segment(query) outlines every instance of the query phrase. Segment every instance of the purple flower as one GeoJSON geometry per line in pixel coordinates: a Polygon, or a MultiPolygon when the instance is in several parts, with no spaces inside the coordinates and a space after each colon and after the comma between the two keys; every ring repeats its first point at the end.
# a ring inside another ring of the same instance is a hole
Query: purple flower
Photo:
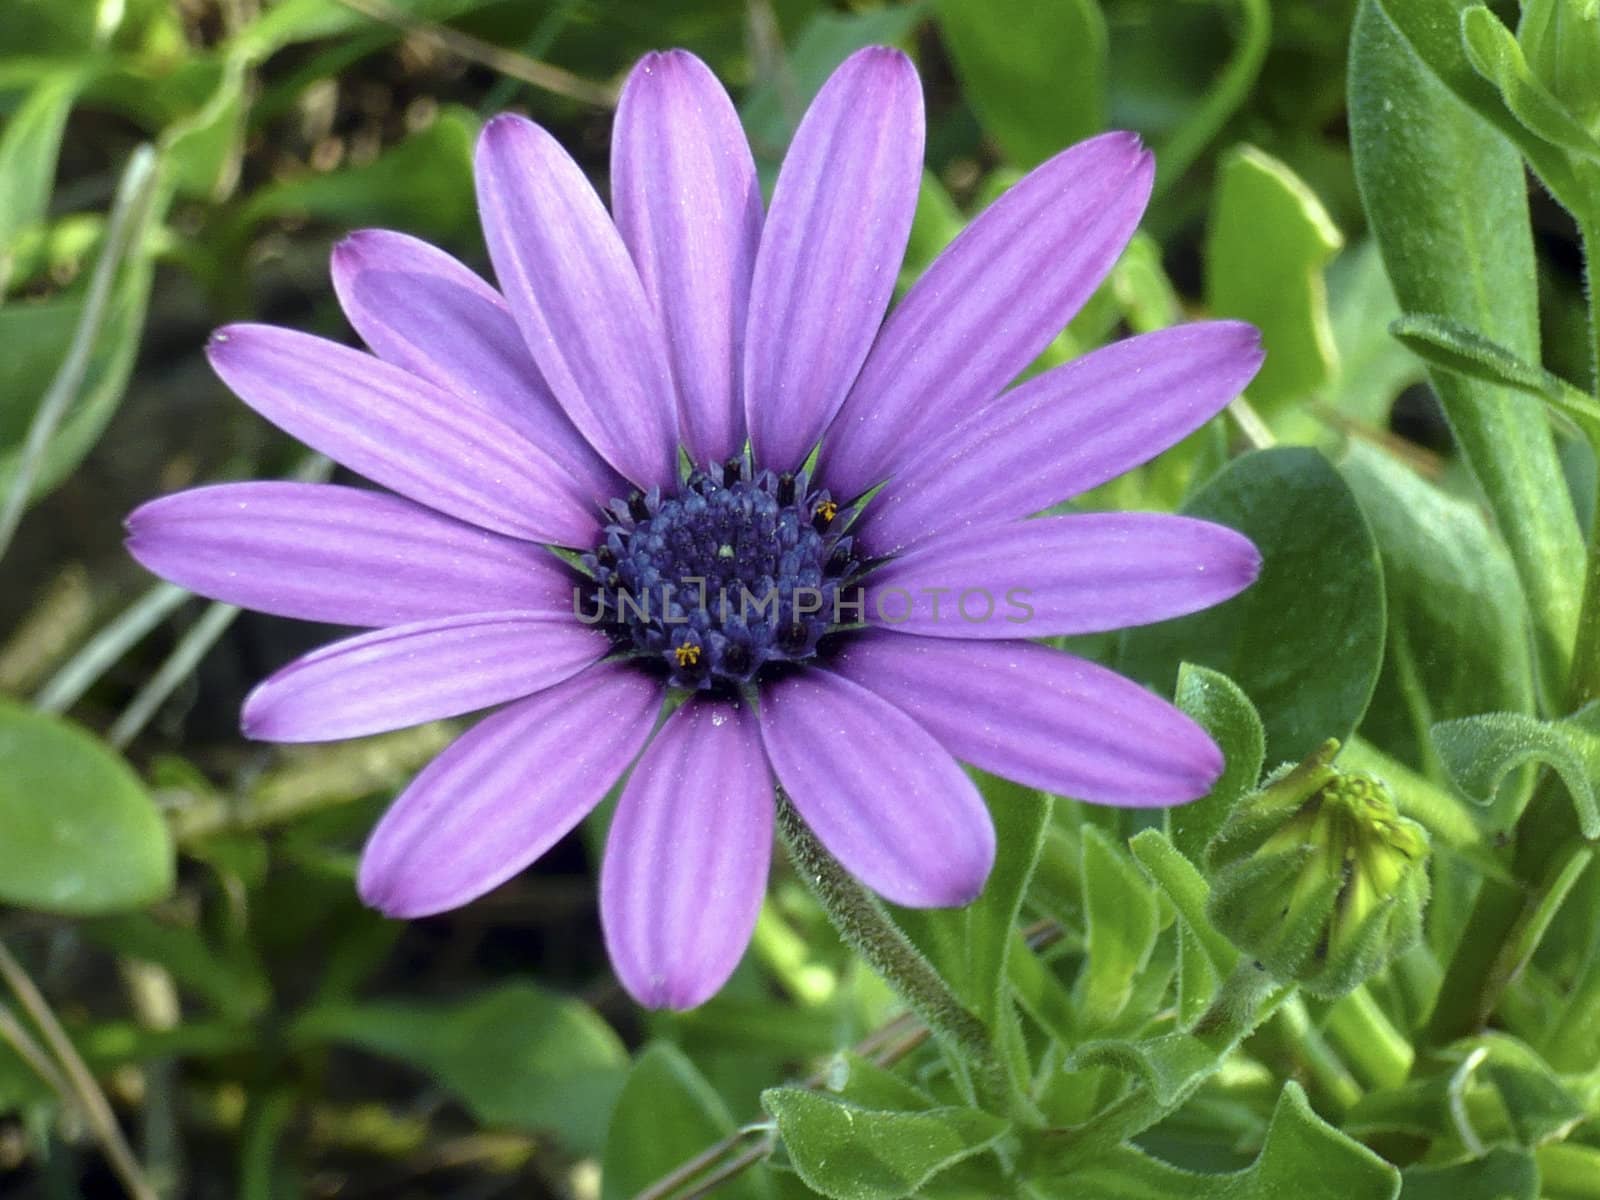
{"type": "Polygon", "coordinates": [[[764,893],[774,825],[774,780],[843,865],[883,896],[907,906],[961,906],[981,892],[996,850],[985,804],[958,760],[1051,792],[1114,805],[1169,805],[1203,795],[1223,766],[1218,748],[1173,706],[1102,667],[1029,640],[1154,622],[1217,604],[1250,584],[1260,561],[1248,540],[1219,526],[1159,513],[1033,515],[1142,463],[1199,427],[1241,390],[1262,361],[1255,330],[1233,322],[1204,322],[1128,339],[1005,390],[1088,299],[1130,238],[1151,190],[1152,160],[1133,136],[1114,132],[1068,149],[1027,176],[970,225],[885,319],[922,178],[923,112],[915,68],[896,50],[867,49],[840,66],[805,115],[764,213],[753,160],[728,97],[701,61],[682,51],[647,56],[630,75],[615,122],[611,214],[550,134],[516,116],[489,121],[477,149],[477,190],[499,292],[442,252],[395,232],[361,231],[337,246],[332,278],[348,317],[376,357],[282,328],[231,325],[212,339],[211,364],[242,399],[283,429],[391,492],[277,482],[204,487],[147,503],[129,518],[129,549],[146,567],[199,593],[270,613],[373,629],[305,656],[256,688],[243,711],[248,736],[287,743],[352,737],[499,706],[431,763],[389,809],[366,846],[358,881],[365,901],[394,916],[422,916],[466,903],[520,871],[570,831],[631,768],[610,833],[599,887],[606,940],[621,981],[644,1005],[690,1007],[714,994],[742,956],[764,893]]]}

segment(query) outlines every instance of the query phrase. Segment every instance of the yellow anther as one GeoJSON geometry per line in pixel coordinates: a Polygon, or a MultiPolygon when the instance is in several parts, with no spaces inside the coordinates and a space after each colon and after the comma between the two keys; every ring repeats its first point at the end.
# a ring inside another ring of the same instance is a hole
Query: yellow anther
{"type": "Polygon", "coordinates": [[[816,513],[822,517],[825,522],[831,522],[837,514],[838,510],[838,506],[832,499],[828,499],[821,502],[816,509],[816,513]]]}
{"type": "Polygon", "coordinates": [[[691,667],[698,664],[702,652],[698,645],[691,643],[686,643],[676,647],[674,651],[676,662],[679,667],[691,667]]]}

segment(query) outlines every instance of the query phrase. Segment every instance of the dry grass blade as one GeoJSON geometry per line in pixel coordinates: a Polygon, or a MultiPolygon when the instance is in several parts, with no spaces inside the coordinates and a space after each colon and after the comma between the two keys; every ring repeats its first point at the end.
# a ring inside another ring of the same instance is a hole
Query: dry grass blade
{"type": "Polygon", "coordinates": [[[589,80],[560,68],[442,25],[418,20],[386,0],[337,0],[344,6],[371,19],[404,31],[409,35],[428,41],[456,56],[485,66],[503,75],[517,79],[539,89],[599,108],[614,109],[619,95],[613,86],[589,80]]]}

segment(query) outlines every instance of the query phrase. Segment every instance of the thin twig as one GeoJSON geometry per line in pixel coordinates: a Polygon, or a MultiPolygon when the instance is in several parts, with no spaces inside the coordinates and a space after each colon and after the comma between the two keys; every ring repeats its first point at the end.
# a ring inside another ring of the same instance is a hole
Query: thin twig
{"type": "Polygon", "coordinates": [[[156,584],[101,630],[55,673],[36,695],[34,703],[39,711],[58,714],[70,709],[103,674],[190,597],[191,593],[173,584],[162,582],[156,584]]]}
{"type": "Polygon", "coordinates": [[[109,744],[119,750],[128,746],[176,689],[195,670],[199,663],[226,631],[241,610],[236,606],[214,601],[182,638],[172,652],[123,711],[108,731],[106,737],[109,744]]]}
{"type": "Polygon", "coordinates": [[[693,1190],[685,1193],[678,1200],[701,1200],[723,1184],[729,1181],[770,1154],[776,1143],[775,1131],[767,1130],[764,1137],[727,1162],[723,1167],[702,1179],[693,1190]]]}
{"type": "Polygon", "coordinates": [[[611,109],[616,108],[618,93],[614,87],[589,80],[558,67],[512,51],[446,26],[418,20],[386,0],[337,0],[344,6],[369,18],[399,29],[412,36],[429,41],[450,53],[549,92],[598,108],[611,109]]]}
{"type": "Polygon", "coordinates": [[[18,1019],[9,1006],[0,1001],[0,1038],[55,1092],[65,1101],[76,1104],[76,1098],[67,1082],[47,1053],[37,1042],[18,1019]]]}
{"type": "Polygon", "coordinates": [[[1230,416],[1249,442],[1254,450],[1270,449],[1276,445],[1276,439],[1269,428],[1245,396],[1241,394],[1228,405],[1227,410],[1230,416]]]}
{"type": "Polygon", "coordinates": [[[678,1189],[699,1182],[704,1172],[718,1162],[730,1151],[755,1134],[767,1134],[767,1128],[746,1126],[729,1135],[683,1163],[636,1195],[632,1200],[667,1200],[671,1197],[686,1200],[678,1194],[678,1189]]]}
{"type": "Polygon", "coordinates": [[[0,943],[0,974],[41,1032],[65,1073],[65,1078],[102,1146],[110,1165],[133,1200],[158,1200],[158,1195],[146,1178],[116,1119],[108,1100],[44,997],[20,963],[0,943]]]}
{"type": "Polygon", "coordinates": [[[120,268],[140,238],[154,202],[158,178],[155,150],[144,144],[134,151],[122,176],[101,254],[97,260],[68,352],[34,414],[8,491],[0,502],[0,559],[5,555],[29,501],[50,443],[83,385],[120,268]]]}

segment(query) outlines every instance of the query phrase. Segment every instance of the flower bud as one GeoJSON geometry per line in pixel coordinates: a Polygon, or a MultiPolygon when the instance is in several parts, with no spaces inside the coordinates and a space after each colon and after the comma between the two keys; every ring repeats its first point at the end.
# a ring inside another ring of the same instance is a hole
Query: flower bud
{"type": "Polygon", "coordinates": [[[1243,798],[1207,848],[1206,862],[1213,881],[1208,913],[1219,929],[1277,979],[1298,982],[1308,993],[1332,999],[1352,989],[1417,940],[1429,889],[1427,869],[1428,839],[1422,827],[1400,815],[1385,785],[1370,776],[1341,772],[1332,765],[1339,744],[1331,739],[1307,760],[1270,778],[1259,791],[1243,798]]]}
{"type": "Polygon", "coordinates": [[[1600,0],[1524,0],[1517,38],[1532,72],[1590,133],[1600,138],[1600,0]]]}

